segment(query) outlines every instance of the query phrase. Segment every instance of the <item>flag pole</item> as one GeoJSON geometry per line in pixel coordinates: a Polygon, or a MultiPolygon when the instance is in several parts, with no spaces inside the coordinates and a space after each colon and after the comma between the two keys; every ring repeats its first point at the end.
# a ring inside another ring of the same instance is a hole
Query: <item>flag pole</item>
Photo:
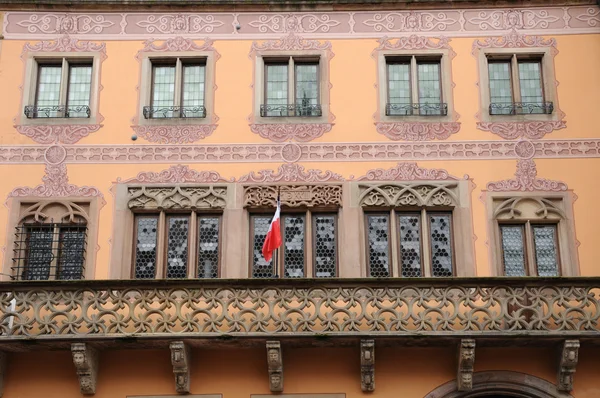
{"type": "MultiPolygon", "coordinates": [[[[273,260],[273,264],[274,268],[273,277],[275,278],[279,278],[278,273],[279,252],[279,248],[278,246],[275,250],[275,254],[273,260]]],[[[280,205],[280,186],[278,186],[277,197],[277,207],[281,206],[280,205]]]]}

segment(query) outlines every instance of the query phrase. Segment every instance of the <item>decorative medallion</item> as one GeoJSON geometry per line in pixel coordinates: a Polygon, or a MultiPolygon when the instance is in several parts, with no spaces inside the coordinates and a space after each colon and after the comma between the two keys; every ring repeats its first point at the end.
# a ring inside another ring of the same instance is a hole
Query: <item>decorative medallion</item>
{"type": "Polygon", "coordinates": [[[63,146],[56,145],[52,145],[46,149],[44,154],[44,158],[47,163],[51,165],[56,165],[64,162],[65,158],[66,160],[67,152],[63,146]]]}
{"type": "Polygon", "coordinates": [[[287,143],[282,147],[281,152],[283,160],[289,163],[293,163],[299,161],[302,155],[301,147],[297,144],[293,143],[287,143]]]}
{"type": "Polygon", "coordinates": [[[531,141],[521,140],[522,141],[518,141],[515,145],[515,152],[518,157],[524,159],[532,159],[535,154],[535,147],[533,143],[531,141]]]}

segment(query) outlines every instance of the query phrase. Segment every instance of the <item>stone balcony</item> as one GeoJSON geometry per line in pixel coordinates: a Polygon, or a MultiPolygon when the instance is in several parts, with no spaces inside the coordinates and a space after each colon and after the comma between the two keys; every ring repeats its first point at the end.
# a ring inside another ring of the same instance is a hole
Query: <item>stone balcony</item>
{"type": "Polygon", "coordinates": [[[288,344],[333,345],[355,344],[359,339],[375,339],[383,344],[439,345],[462,339],[476,339],[484,344],[551,344],[568,338],[595,343],[600,342],[600,278],[437,278],[433,279],[318,279],[258,280],[122,280],[11,282],[0,284],[0,351],[18,351],[36,349],[67,349],[75,342],[93,342],[96,346],[168,346],[170,341],[192,339],[195,345],[244,345],[276,339],[288,344]]]}

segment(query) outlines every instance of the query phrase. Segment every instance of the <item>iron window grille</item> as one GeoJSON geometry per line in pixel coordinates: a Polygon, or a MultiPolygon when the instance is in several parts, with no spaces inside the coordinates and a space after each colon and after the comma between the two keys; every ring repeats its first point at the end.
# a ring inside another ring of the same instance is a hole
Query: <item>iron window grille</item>
{"type": "Polygon", "coordinates": [[[219,274],[221,254],[221,214],[175,213],[139,214],[135,217],[133,272],[134,279],[175,278],[218,278],[219,274]]]}
{"type": "Polygon", "coordinates": [[[271,105],[263,104],[260,107],[260,113],[261,117],[318,117],[322,116],[322,110],[321,105],[299,104],[271,105]]]}
{"type": "Polygon", "coordinates": [[[251,220],[251,274],[253,278],[274,278],[275,263],[277,275],[285,278],[302,278],[310,276],[307,269],[311,268],[312,277],[321,278],[337,277],[338,260],[337,255],[337,215],[333,213],[307,212],[291,212],[282,214],[280,223],[281,227],[282,245],[269,263],[263,258],[262,249],[273,215],[252,215],[251,220]]]}
{"type": "Polygon", "coordinates": [[[206,118],[206,108],[203,106],[169,106],[161,107],[143,106],[143,115],[145,119],[164,118],[206,118]]]}
{"type": "Polygon", "coordinates": [[[365,218],[367,257],[369,268],[369,277],[393,277],[394,264],[398,264],[399,273],[401,277],[449,277],[454,276],[454,245],[452,212],[431,212],[424,209],[420,211],[398,211],[394,209],[387,212],[365,212],[365,218]],[[396,250],[391,249],[394,245],[396,250]]]}
{"type": "Polygon", "coordinates": [[[448,112],[448,107],[447,103],[434,104],[426,103],[419,104],[401,103],[386,103],[386,116],[446,116],[448,112]]]}
{"type": "Polygon", "coordinates": [[[84,279],[87,236],[87,225],[83,223],[25,223],[16,227],[12,280],[48,280],[52,279],[63,280],[71,280],[84,279]]]}
{"type": "Polygon", "coordinates": [[[28,105],[30,106],[25,106],[24,111],[25,116],[30,119],[41,118],[90,118],[90,107],[86,105],[78,106],[67,106],[65,105],[40,107],[28,105]]]}
{"type": "Polygon", "coordinates": [[[527,103],[515,102],[517,103],[491,103],[489,107],[489,115],[515,115],[538,114],[545,114],[549,115],[553,113],[554,107],[553,102],[527,103]]]}

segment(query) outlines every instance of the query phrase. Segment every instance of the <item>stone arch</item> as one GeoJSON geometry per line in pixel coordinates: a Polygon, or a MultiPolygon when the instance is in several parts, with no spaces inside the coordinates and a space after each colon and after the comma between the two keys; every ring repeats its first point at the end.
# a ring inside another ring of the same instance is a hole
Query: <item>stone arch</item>
{"type": "Polygon", "coordinates": [[[452,380],[438,387],[425,396],[424,398],[483,398],[490,395],[496,394],[505,395],[516,398],[573,398],[570,394],[559,391],[556,385],[538,377],[523,373],[510,371],[486,371],[473,373],[473,391],[463,392],[457,390],[457,384],[456,380],[452,380]]]}

